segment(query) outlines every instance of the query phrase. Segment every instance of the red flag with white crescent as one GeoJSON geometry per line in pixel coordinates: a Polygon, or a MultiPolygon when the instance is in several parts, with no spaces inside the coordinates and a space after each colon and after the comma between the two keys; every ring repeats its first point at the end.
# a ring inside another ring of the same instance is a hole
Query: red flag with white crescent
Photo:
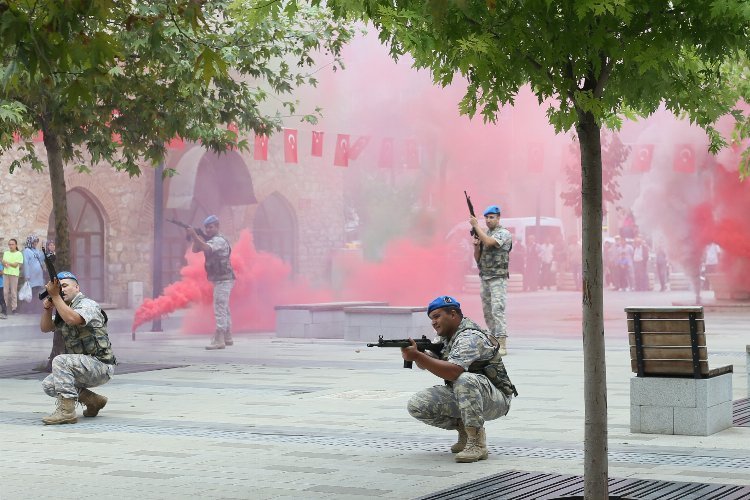
{"type": "Polygon", "coordinates": [[[268,161],[268,138],[266,135],[256,134],[254,142],[254,160],[268,161]]]}
{"type": "Polygon", "coordinates": [[[350,136],[347,134],[338,134],[337,137],[335,154],[334,161],[334,166],[348,167],[349,153],[350,136]]]}
{"type": "Polygon", "coordinates": [[[394,138],[382,138],[379,160],[379,168],[394,168],[394,138]]]}
{"type": "Polygon", "coordinates": [[[361,136],[350,146],[348,156],[350,160],[356,160],[361,153],[368,144],[370,140],[370,136],[361,136]]]}
{"type": "Polygon", "coordinates": [[[184,141],[183,140],[180,136],[174,136],[167,144],[167,148],[170,149],[175,149],[179,150],[184,149],[185,145],[184,141]]]}
{"type": "Polygon", "coordinates": [[[654,144],[641,144],[636,147],[632,163],[632,171],[637,172],[646,172],[650,170],[653,157],[654,144]]]}
{"type": "Polygon", "coordinates": [[[695,173],[695,155],[693,146],[690,144],[681,143],[683,144],[675,144],[673,163],[673,169],[675,172],[686,173],[695,173]]]}
{"type": "Polygon", "coordinates": [[[285,163],[298,163],[297,144],[297,129],[284,129],[284,145],[285,163]]]}
{"type": "Polygon", "coordinates": [[[323,157],[323,142],[324,132],[312,131],[312,140],[311,155],[317,157],[323,157]]]}

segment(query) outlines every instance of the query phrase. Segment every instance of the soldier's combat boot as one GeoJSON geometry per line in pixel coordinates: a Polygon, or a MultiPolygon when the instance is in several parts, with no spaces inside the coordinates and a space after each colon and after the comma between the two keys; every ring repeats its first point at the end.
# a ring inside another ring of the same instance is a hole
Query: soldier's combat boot
{"type": "Polygon", "coordinates": [[[451,446],[451,452],[455,454],[463,451],[466,445],[467,441],[467,434],[462,420],[459,420],[457,429],[458,433],[458,440],[455,444],[451,446]]]}
{"type": "Polygon", "coordinates": [[[56,410],[50,415],[42,418],[45,425],[52,425],[73,423],[77,423],[77,417],[75,407],[76,400],[73,398],[63,398],[60,394],[57,397],[57,403],[56,410]]]}
{"type": "Polygon", "coordinates": [[[498,340],[499,347],[499,351],[498,351],[500,356],[503,357],[507,355],[507,351],[506,344],[507,337],[500,337],[496,340],[498,340]]]}
{"type": "Polygon", "coordinates": [[[84,417],[93,417],[97,416],[99,411],[106,406],[108,400],[106,397],[93,392],[86,388],[82,388],[79,392],[79,402],[87,407],[83,412],[84,417]]]}
{"type": "Polygon", "coordinates": [[[469,463],[487,459],[488,455],[488,451],[486,447],[486,438],[483,428],[471,427],[466,427],[467,441],[465,448],[455,456],[455,461],[461,463],[469,463]]]}
{"type": "Polygon", "coordinates": [[[226,331],[223,335],[224,339],[224,342],[226,346],[232,346],[234,342],[230,331],[226,331]]]}
{"type": "Polygon", "coordinates": [[[225,349],[225,343],[223,333],[217,331],[212,339],[211,343],[204,348],[207,350],[212,350],[225,349]]]}

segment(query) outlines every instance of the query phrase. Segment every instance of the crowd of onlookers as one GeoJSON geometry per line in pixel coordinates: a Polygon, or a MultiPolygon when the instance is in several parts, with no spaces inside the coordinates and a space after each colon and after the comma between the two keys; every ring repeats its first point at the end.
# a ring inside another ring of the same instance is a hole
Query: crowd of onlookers
{"type": "Polygon", "coordinates": [[[42,290],[46,281],[44,275],[45,266],[44,262],[45,254],[54,260],[55,253],[55,244],[53,240],[48,240],[42,246],[38,236],[32,234],[27,237],[23,248],[19,248],[18,240],[14,238],[9,239],[7,245],[8,249],[3,252],[0,264],[0,319],[6,319],[8,314],[13,314],[37,311],[33,305],[33,300],[42,290]]]}

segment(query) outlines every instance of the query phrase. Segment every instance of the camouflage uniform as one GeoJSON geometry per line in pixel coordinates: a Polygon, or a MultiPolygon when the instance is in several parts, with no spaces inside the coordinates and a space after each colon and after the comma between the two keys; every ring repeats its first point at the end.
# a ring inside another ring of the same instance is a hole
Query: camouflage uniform
{"type": "Polygon", "coordinates": [[[497,369],[501,388],[496,387],[482,371],[474,369],[477,362],[492,360],[495,356],[497,343],[473,321],[463,317],[457,331],[447,343],[440,359],[459,365],[466,370],[455,381],[429,388],[415,394],[408,403],[408,412],[415,418],[429,425],[449,430],[457,429],[459,419],[468,427],[482,428],[485,421],[493,420],[508,414],[514,389],[508,378],[501,360],[497,357],[493,365],[497,369]]]}
{"type": "Polygon", "coordinates": [[[55,316],[55,324],[61,331],[65,344],[65,353],[55,357],[52,363],[52,373],[42,381],[42,387],[45,393],[53,397],[59,395],[67,399],[78,399],[78,389],[100,386],[109,381],[113,374],[116,362],[106,330],[105,317],[99,305],[79,292],[69,306],[85,320],[84,325],[68,325],[55,316]]]}
{"type": "Polygon", "coordinates": [[[213,303],[216,325],[216,332],[213,342],[220,345],[232,341],[231,332],[231,319],[229,305],[229,300],[235,277],[230,261],[231,251],[231,246],[224,236],[218,234],[205,242],[213,249],[206,257],[205,267],[209,281],[214,282],[213,303]]]}
{"type": "Polygon", "coordinates": [[[512,245],[512,234],[506,229],[500,226],[487,232],[487,235],[498,242],[499,247],[493,246],[489,247],[484,244],[478,265],[481,282],[481,298],[484,317],[488,330],[497,337],[507,337],[507,331],[505,317],[505,306],[506,302],[509,255],[512,245]]]}

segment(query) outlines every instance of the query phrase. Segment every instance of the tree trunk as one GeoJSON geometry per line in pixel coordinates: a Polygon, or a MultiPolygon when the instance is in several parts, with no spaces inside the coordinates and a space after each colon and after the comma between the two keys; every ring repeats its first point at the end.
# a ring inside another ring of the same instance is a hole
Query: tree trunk
{"type": "MultiPolygon", "coordinates": [[[[53,211],[55,223],[55,232],[56,250],[55,265],[56,271],[69,270],[71,262],[69,230],[67,206],[67,191],[64,174],[64,165],[57,135],[44,128],[44,142],[48,158],[48,168],[50,177],[53,203],[53,211]]],[[[53,335],[53,345],[46,366],[48,372],[52,372],[52,361],[56,356],[65,352],[65,344],[60,330],[56,328],[53,335]]]]}
{"type": "Polygon", "coordinates": [[[603,315],[602,211],[602,166],[600,128],[591,113],[580,112],[577,129],[581,150],[582,188],[582,228],[583,240],[582,251],[583,273],[583,333],[585,421],[584,495],[586,499],[599,500],[608,498],[608,463],[606,377],[606,370],[603,315]]]}
{"type": "Polygon", "coordinates": [[[57,271],[64,270],[70,270],[71,260],[68,216],[67,207],[67,191],[64,173],[64,165],[57,135],[47,130],[43,130],[45,146],[48,158],[48,168],[50,177],[55,225],[56,255],[55,266],[57,271]]]}

